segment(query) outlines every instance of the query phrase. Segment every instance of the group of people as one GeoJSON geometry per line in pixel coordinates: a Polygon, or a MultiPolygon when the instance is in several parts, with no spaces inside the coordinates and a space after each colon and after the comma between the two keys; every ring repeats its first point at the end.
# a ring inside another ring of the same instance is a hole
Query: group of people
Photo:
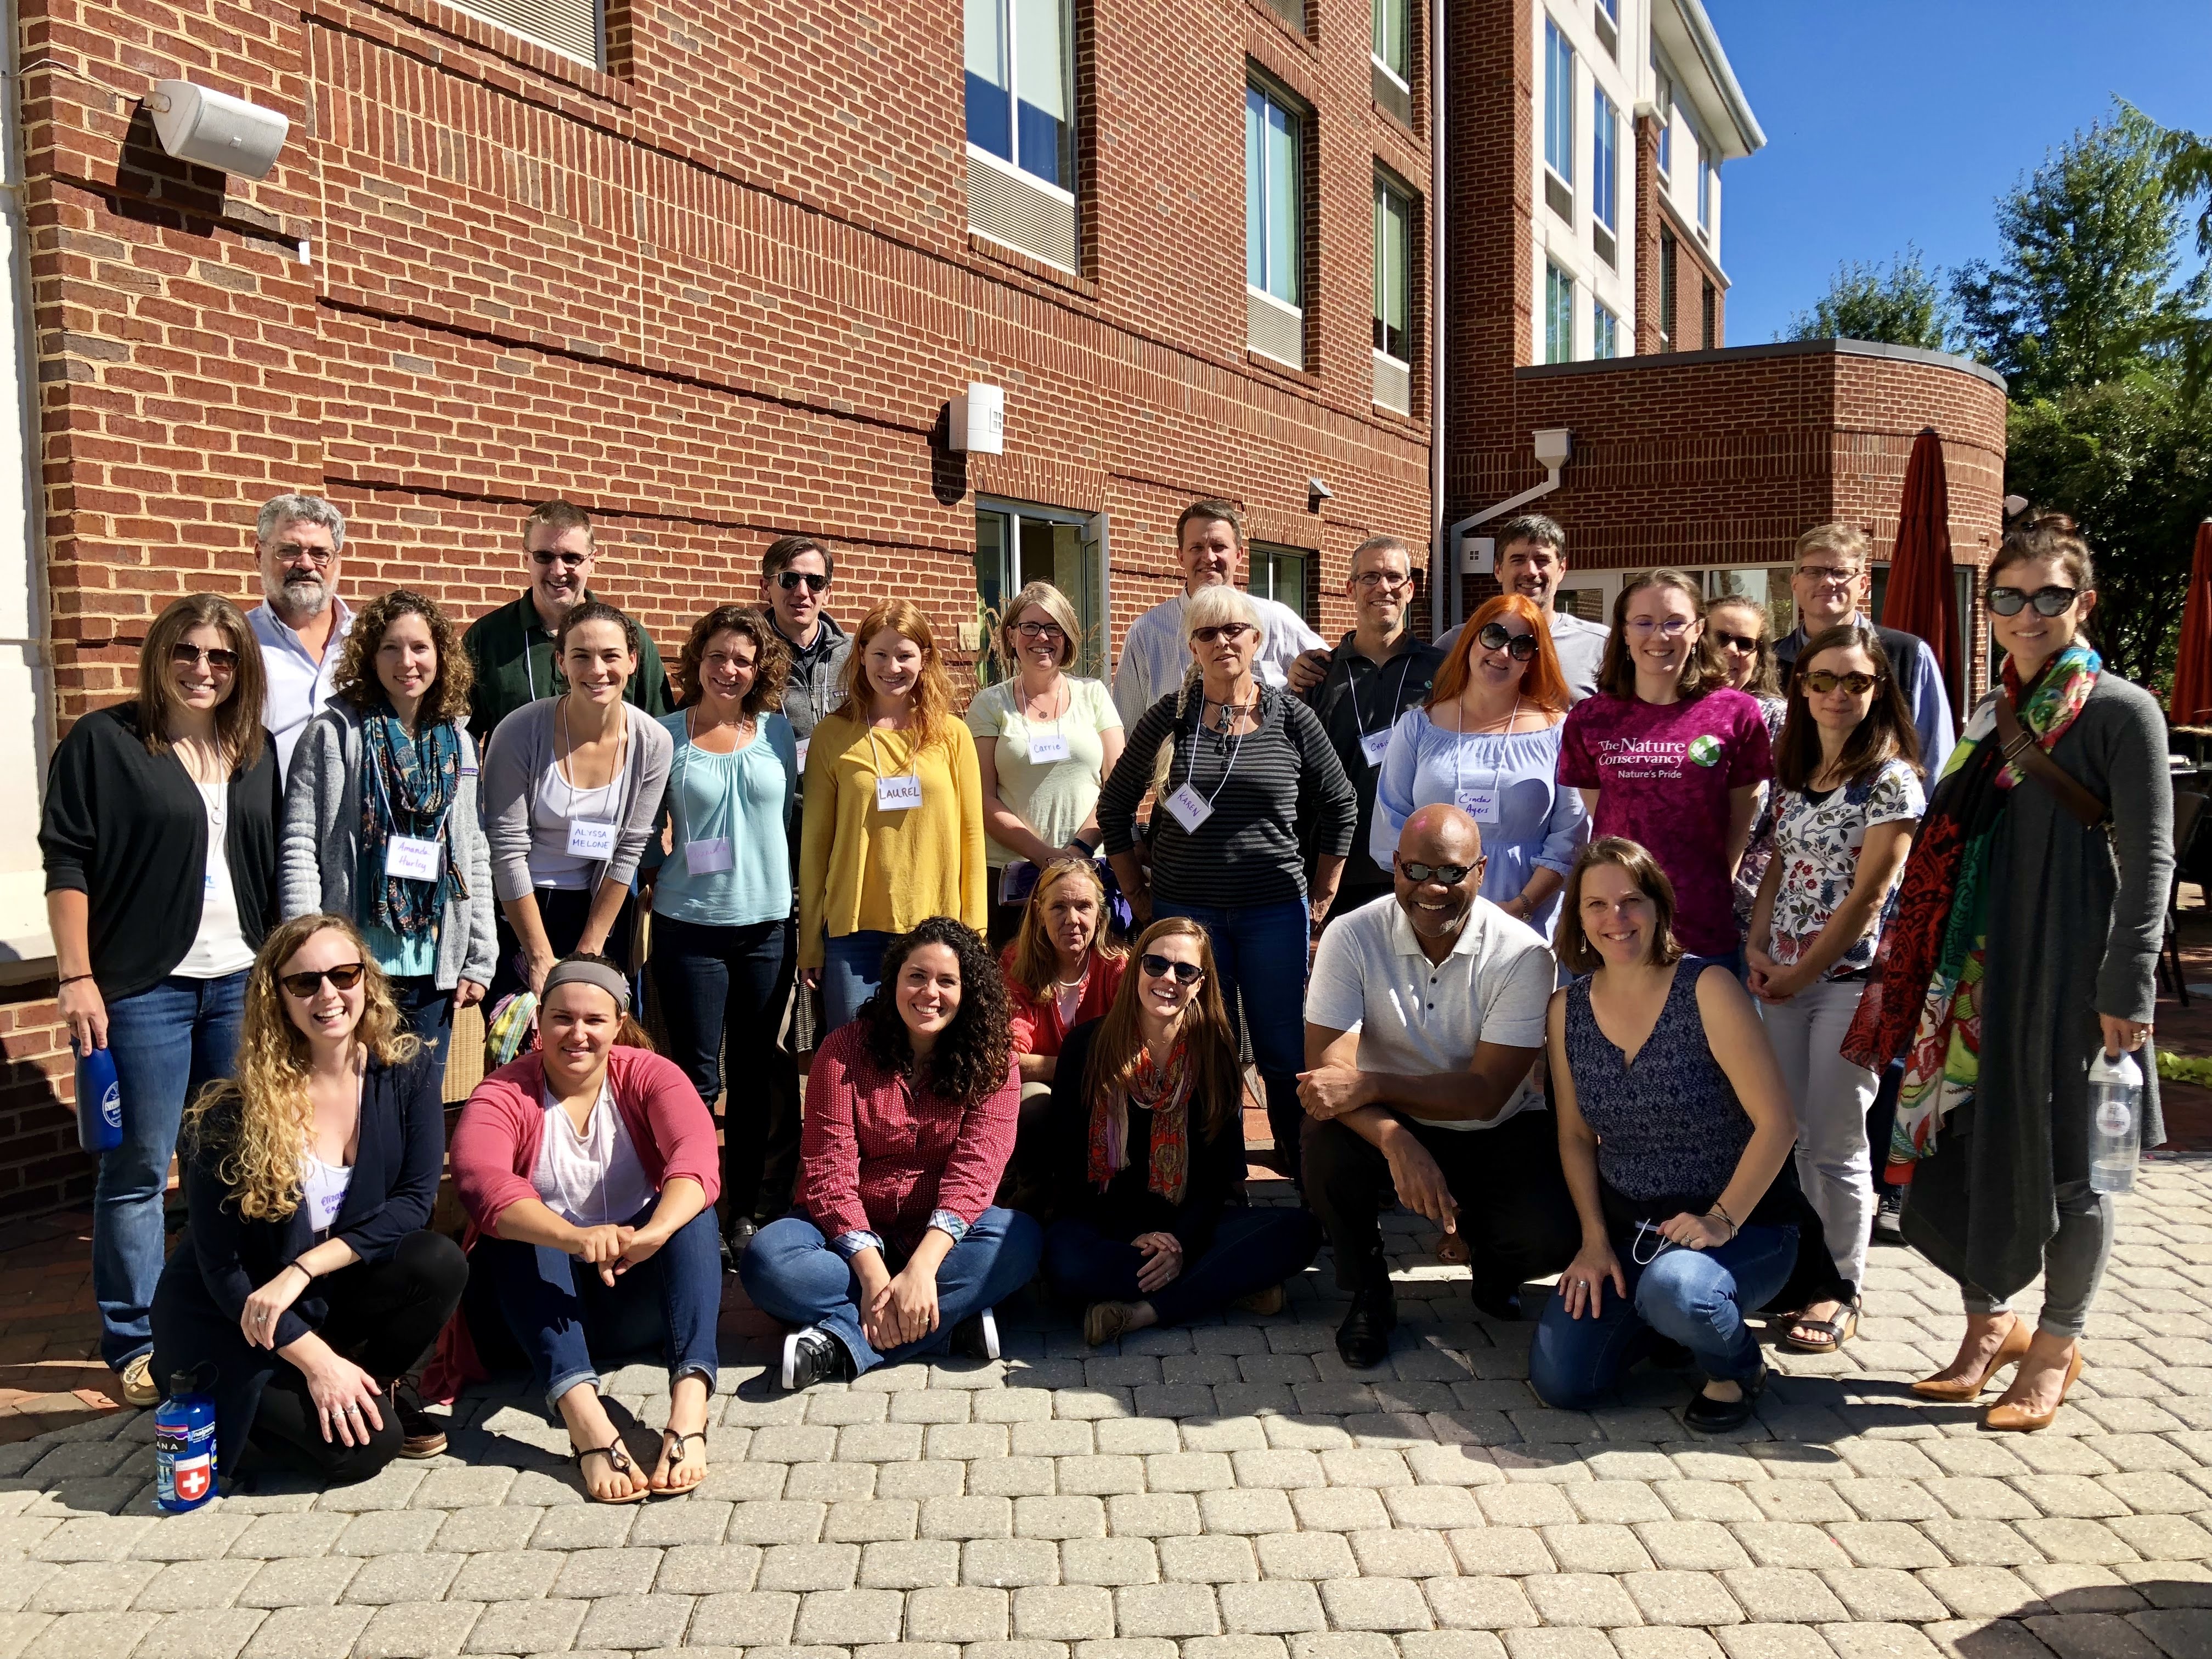
{"type": "Polygon", "coordinates": [[[1031,582],[994,619],[995,678],[963,713],[927,615],[893,599],[845,632],[828,613],[833,550],[795,535],[765,550],[757,604],[717,605],[693,623],[670,678],[649,636],[592,590],[590,520],[556,501],[523,524],[528,590],[462,632],[432,597],[399,588],[349,610],[337,595],[344,519],[318,497],[287,495],[260,514],[263,606],[179,599],[149,629],[134,698],[80,720],[56,753],[42,830],[63,1013],[78,1046],[113,1051],[125,1140],[100,1160],[94,1238],[103,1351],[134,1403],[211,1367],[227,1466],[248,1443],[341,1480],[443,1448],[433,1404],[499,1366],[526,1370],[599,1502],[688,1489],[703,1476],[722,1272],[786,1325],[780,1381],[794,1389],[933,1352],[998,1353],[994,1308],[1042,1273],[1096,1342],[1237,1307],[1269,1313],[1326,1242],[1350,1304],[1336,1340],[1348,1365],[1380,1364],[1397,1318],[1377,1214],[1393,1199],[1434,1223],[1486,1317],[1519,1318],[1529,1281],[1559,1276],[1538,1316],[1531,1380],[1553,1405],[1588,1405],[1646,1355],[1699,1368],[1690,1425],[1726,1430],[1750,1415],[1766,1372],[1747,1317],[1778,1311],[1787,1345],[1830,1353],[1855,1334],[1881,1168],[1909,1239],[1960,1283],[1969,1334],[1925,1395],[1971,1401],[2004,1365],[2018,1368],[1991,1427],[2047,1424],[2073,1377],[2113,1217],[2087,1182],[2089,1060],[2143,1044],[2172,854],[2164,731],[2155,703],[2100,665],[2089,550],[2063,519],[2008,533],[1985,577],[2002,674],[1960,732],[1927,647],[1865,620],[1871,544],[1856,526],[1817,526],[1796,549],[1796,631],[1772,640],[1768,609],[1662,568],[1628,578],[1606,627],[1560,608],[1566,537],[1537,515],[1503,527],[1498,593],[1435,645],[1413,635],[1412,550],[1385,536],[1354,550],[1346,586],[1356,626],[1331,650],[1289,610],[1238,586],[1246,532],[1231,504],[1198,501],[1176,526],[1184,589],[1133,623],[1111,688],[1070,672],[1086,642],[1066,595],[1031,582]],[[453,1010],[482,1001],[493,1061],[450,1137],[464,1237],[430,1229],[447,1139],[439,1088],[453,1010]],[[665,1352],[672,1384],[660,1456],[639,1467],[600,1399],[599,1362],[646,1346],[665,1352]],[[1246,1055],[1297,1206],[1246,1203],[1246,1055]],[[165,1262],[162,1191],[181,1150],[191,1225],[165,1262]],[[2007,1300],[2041,1272],[2048,1288],[2033,1334],[2007,1300]],[[648,975],[668,1054],[639,1023],[648,975]]]}

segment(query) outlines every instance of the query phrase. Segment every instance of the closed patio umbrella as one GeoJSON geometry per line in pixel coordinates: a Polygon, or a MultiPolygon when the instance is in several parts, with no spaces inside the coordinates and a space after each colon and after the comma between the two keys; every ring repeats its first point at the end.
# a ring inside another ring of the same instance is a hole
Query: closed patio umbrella
{"type": "Polygon", "coordinates": [[[1954,711],[1963,710],[1962,660],[1948,523],[1948,483],[1941,441],[1933,428],[1923,429],[1911,450],[1900,504],[1899,527],[1887,580],[1881,623],[1887,627],[1917,635],[1929,645],[1942,671],[1954,711]]]}
{"type": "Polygon", "coordinates": [[[2199,726],[2212,724],[2212,519],[2198,525],[2178,651],[2175,676],[2168,705],[2171,720],[2176,725],[2199,726]]]}

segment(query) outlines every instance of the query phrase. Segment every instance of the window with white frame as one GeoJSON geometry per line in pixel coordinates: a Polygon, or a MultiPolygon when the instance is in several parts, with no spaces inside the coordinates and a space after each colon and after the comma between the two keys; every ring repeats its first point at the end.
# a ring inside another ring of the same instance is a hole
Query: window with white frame
{"type": "Polygon", "coordinates": [[[1701,144],[1697,187],[1696,213],[1698,229],[1709,237],[1711,230],[1711,211],[1717,179],[1717,165],[1711,160],[1701,144]]]}
{"type": "Polygon", "coordinates": [[[1596,359],[1613,359],[1620,356],[1619,337],[1620,320],[1614,313],[1601,303],[1593,303],[1593,357],[1596,359]]]}
{"type": "Polygon", "coordinates": [[[970,224],[981,234],[1066,268],[1075,264],[1075,163],[1073,104],[1074,41],[1071,0],[964,0],[964,52],[970,224]]]}
{"type": "Polygon", "coordinates": [[[1413,203],[1407,194],[1378,175],[1374,190],[1374,402],[1400,413],[1410,413],[1412,255],[1413,203]]]}
{"type": "Polygon", "coordinates": [[[599,0],[454,0],[459,9],[590,67],[600,70],[606,68],[603,6],[599,0]]]}
{"type": "Polygon", "coordinates": [[[1658,132],[1656,151],[1656,169],[1662,177],[1671,175],[1671,141],[1674,116],[1674,87],[1671,76],[1662,64],[1655,46],[1652,61],[1655,80],[1655,109],[1658,132]]]}
{"type": "Polygon", "coordinates": [[[1310,551],[1254,543],[1249,550],[1248,589],[1252,595],[1279,602],[1310,624],[1314,620],[1307,601],[1306,576],[1310,551]]]}
{"type": "Polygon", "coordinates": [[[1619,175],[1618,154],[1619,112],[1604,90],[1593,88],[1593,155],[1591,189],[1593,241],[1598,252],[1609,264],[1617,264],[1619,175]]]}
{"type": "Polygon", "coordinates": [[[1544,162],[1563,184],[1571,186],[1574,180],[1574,50],[1554,21],[1546,19],[1544,162]]]}
{"type": "Polygon", "coordinates": [[[1559,363],[1574,361],[1574,326],[1575,280],[1556,264],[1547,264],[1545,318],[1545,362],[1559,363]]]}
{"type": "Polygon", "coordinates": [[[1411,0],[1371,0],[1371,42],[1372,90],[1375,101],[1410,125],[1412,118],[1411,79],[1411,0]]]}
{"type": "Polygon", "coordinates": [[[1246,88],[1246,142],[1248,315],[1250,348],[1282,361],[1302,364],[1304,356],[1301,267],[1303,230],[1302,178],[1302,115],[1275,89],[1254,82],[1246,88]]]}

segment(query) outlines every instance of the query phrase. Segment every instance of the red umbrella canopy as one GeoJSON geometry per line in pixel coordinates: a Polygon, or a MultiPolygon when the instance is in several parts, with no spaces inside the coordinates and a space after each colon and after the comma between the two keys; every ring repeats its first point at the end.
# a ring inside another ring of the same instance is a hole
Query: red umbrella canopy
{"type": "Polygon", "coordinates": [[[1920,636],[1929,647],[1942,669],[1954,711],[1963,709],[1960,650],[1948,523],[1948,483],[1941,441],[1933,428],[1924,429],[1915,441],[1904,484],[1898,532],[1887,584],[1882,624],[1920,636]]]}
{"type": "Polygon", "coordinates": [[[2199,524],[2178,652],[2175,678],[2169,702],[2170,717],[2175,724],[2197,726],[2212,723],[2212,519],[2199,524]]]}

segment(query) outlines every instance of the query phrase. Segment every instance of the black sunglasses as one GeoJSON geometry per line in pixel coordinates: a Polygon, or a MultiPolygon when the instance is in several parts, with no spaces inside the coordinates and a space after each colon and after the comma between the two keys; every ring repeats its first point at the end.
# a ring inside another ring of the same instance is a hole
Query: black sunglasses
{"type": "Polygon", "coordinates": [[[180,641],[172,648],[171,659],[173,667],[187,669],[193,667],[204,656],[210,671],[219,674],[233,674],[238,667],[240,656],[237,652],[225,648],[204,649],[180,641]]]}
{"type": "Polygon", "coordinates": [[[1987,599],[1990,610],[1998,616],[2013,617],[2031,603],[2038,614],[2047,618],[2061,615],[2074,605],[2079,597],[2079,589],[2053,585],[2045,586],[2030,594],[2021,589],[2002,586],[1990,588],[1987,599]]]}
{"type": "Polygon", "coordinates": [[[1180,984],[1189,985],[1203,977],[1203,969],[1191,963],[1172,960],[1156,953],[1146,953],[1140,959],[1140,964],[1146,975],[1154,978],[1163,978],[1171,975],[1180,984]]]}
{"type": "Polygon", "coordinates": [[[1435,865],[1399,858],[1395,860],[1398,870],[1410,881],[1421,884],[1433,880],[1448,886],[1456,886],[1472,872],[1486,863],[1486,856],[1474,865],[1435,865]]]}
{"type": "Polygon", "coordinates": [[[543,568],[549,568],[557,561],[564,569],[576,569],[595,555],[548,550],[533,550],[531,556],[535,563],[543,568]]]}
{"type": "Polygon", "coordinates": [[[1193,630],[1189,638],[1196,643],[1211,645],[1219,640],[1233,645],[1242,639],[1244,635],[1253,630],[1252,625],[1242,623],[1230,623],[1215,626],[1203,627],[1193,630]]]}
{"type": "Polygon", "coordinates": [[[826,574],[787,570],[778,573],[775,579],[779,586],[787,592],[795,591],[803,582],[811,592],[818,593],[825,590],[830,584],[830,578],[826,574]]]}
{"type": "Polygon", "coordinates": [[[1730,647],[1745,653],[1755,653],[1760,645],[1758,638],[1716,629],[1712,636],[1722,646],[1730,647]]]}
{"type": "Polygon", "coordinates": [[[1493,622],[1484,626],[1477,634],[1477,641],[1484,648],[1494,651],[1505,651],[1514,660],[1524,663],[1533,659],[1538,651],[1538,643],[1534,634],[1515,635],[1500,623],[1493,622]]]}
{"type": "Polygon", "coordinates": [[[295,998],[305,1000],[315,994],[325,978],[334,988],[341,992],[351,991],[362,982],[365,971],[364,963],[356,962],[321,970],[302,972],[280,975],[279,982],[285,991],[295,998]]]}

